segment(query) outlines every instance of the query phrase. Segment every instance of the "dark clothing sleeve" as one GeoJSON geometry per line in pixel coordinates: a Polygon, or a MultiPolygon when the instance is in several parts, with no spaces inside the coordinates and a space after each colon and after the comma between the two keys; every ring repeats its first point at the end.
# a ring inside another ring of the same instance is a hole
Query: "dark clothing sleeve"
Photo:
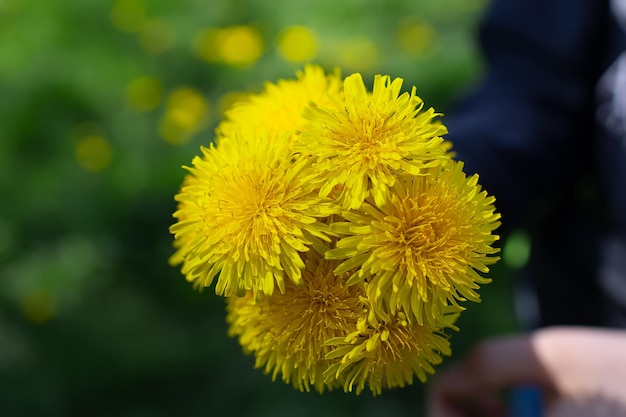
{"type": "Polygon", "coordinates": [[[458,158],[465,161],[467,172],[478,172],[482,183],[490,194],[495,195],[505,226],[513,227],[531,220],[543,206],[552,202],[572,186],[573,173],[581,172],[590,161],[588,151],[593,133],[593,90],[601,69],[608,6],[605,0],[495,0],[488,11],[480,30],[480,41],[486,62],[486,72],[483,80],[467,99],[449,113],[445,121],[458,158]]]}
{"type": "MultiPolygon", "coordinates": [[[[540,318],[536,325],[573,324],[626,326],[626,272],[602,253],[608,246],[613,252],[626,250],[626,245],[607,245],[606,233],[595,220],[596,207],[590,207],[581,192],[581,184],[609,165],[605,157],[597,167],[594,152],[597,142],[610,143],[597,137],[594,94],[599,79],[624,48],[624,33],[614,17],[608,0],[493,0],[480,29],[480,41],[486,64],[484,78],[457,107],[448,112],[445,119],[457,158],[464,161],[467,173],[479,173],[481,185],[496,198],[496,207],[502,214],[502,234],[511,229],[522,227],[532,234],[532,250],[530,262],[522,273],[533,286],[538,301],[540,318]]],[[[606,175],[599,183],[612,184],[621,189],[626,185],[612,174],[606,175]]]]}

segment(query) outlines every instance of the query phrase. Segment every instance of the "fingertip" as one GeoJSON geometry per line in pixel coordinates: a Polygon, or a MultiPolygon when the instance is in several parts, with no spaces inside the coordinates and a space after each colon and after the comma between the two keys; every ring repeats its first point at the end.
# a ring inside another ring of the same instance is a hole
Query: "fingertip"
{"type": "Polygon", "coordinates": [[[477,382],[484,389],[499,389],[513,386],[519,384],[541,384],[545,382],[546,372],[539,359],[533,341],[532,334],[517,335],[495,338],[480,342],[471,352],[464,364],[468,372],[476,376],[477,382]]]}

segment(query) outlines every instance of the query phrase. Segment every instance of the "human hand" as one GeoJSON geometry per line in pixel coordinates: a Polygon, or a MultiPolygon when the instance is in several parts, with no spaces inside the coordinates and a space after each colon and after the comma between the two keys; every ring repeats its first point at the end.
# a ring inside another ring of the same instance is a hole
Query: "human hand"
{"type": "Polygon", "coordinates": [[[502,390],[522,384],[532,384],[538,386],[544,394],[544,413],[546,417],[576,416],[595,417],[603,416],[612,417],[626,416],[626,331],[575,327],[553,327],[526,334],[490,339],[479,343],[466,358],[442,371],[437,379],[431,384],[428,401],[428,417],[498,417],[507,415],[505,405],[498,396],[502,390]]]}

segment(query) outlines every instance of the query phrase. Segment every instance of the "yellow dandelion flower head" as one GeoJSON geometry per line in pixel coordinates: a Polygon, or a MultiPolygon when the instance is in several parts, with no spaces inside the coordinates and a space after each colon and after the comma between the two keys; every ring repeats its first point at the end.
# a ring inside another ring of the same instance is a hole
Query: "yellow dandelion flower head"
{"type": "Polygon", "coordinates": [[[319,220],[338,211],[332,202],[320,197],[311,180],[309,162],[304,159],[294,159],[286,141],[273,140],[245,132],[231,139],[222,139],[218,145],[202,149],[202,155],[194,158],[192,167],[188,167],[189,175],[176,198],[180,206],[173,216],[178,220],[169,229],[179,243],[172,262],[182,262],[182,271],[186,278],[200,286],[209,286],[219,272],[216,294],[227,296],[252,289],[256,295],[273,293],[274,283],[284,292],[285,273],[293,282],[301,282],[301,271],[305,266],[299,253],[309,250],[310,246],[323,247],[321,240],[328,240],[328,225],[319,220]]]}
{"type": "Polygon", "coordinates": [[[255,355],[255,367],[262,368],[275,380],[280,373],[284,382],[289,383],[301,391],[309,391],[312,387],[320,392],[337,387],[337,381],[325,380],[323,374],[333,361],[324,357],[333,349],[325,343],[334,338],[343,338],[355,331],[358,317],[364,314],[363,289],[360,285],[346,286],[346,275],[334,275],[333,270],[337,265],[338,261],[328,261],[314,251],[304,254],[305,266],[301,285],[296,285],[290,281],[286,282],[284,293],[266,296],[257,301],[250,292],[244,297],[229,297],[227,307],[230,336],[237,336],[245,352],[255,355]]]}
{"type": "Polygon", "coordinates": [[[401,308],[422,323],[424,318],[433,324],[442,321],[442,309],[447,305],[467,300],[479,301],[478,286],[491,281],[478,273],[488,273],[488,265],[496,262],[498,249],[492,246],[499,237],[492,232],[499,226],[500,215],[494,211],[494,199],[480,188],[477,174],[468,178],[463,172],[463,163],[451,161],[447,164],[431,169],[429,175],[413,176],[400,176],[391,190],[388,204],[382,208],[377,208],[371,198],[358,210],[345,212],[343,216],[346,221],[333,224],[332,229],[346,236],[337,241],[336,247],[325,254],[329,259],[346,259],[337,270],[338,274],[358,267],[358,272],[352,275],[350,282],[368,281],[368,298],[372,301],[374,310],[383,314],[386,310],[392,313],[401,308]]]}
{"type": "Polygon", "coordinates": [[[245,352],[255,357],[255,366],[302,391],[342,389],[348,392],[381,394],[382,390],[412,384],[415,378],[423,382],[450,351],[448,332],[468,301],[478,302],[480,285],[490,282],[489,267],[498,260],[496,229],[501,223],[492,198],[478,183],[478,175],[466,176],[463,163],[455,161],[450,143],[442,138],[448,131],[433,108],[426,108],[414,88],[402,93],[403,80],[377,74],[369,91],[358,72],[341,80],[339,73],[326,73],[319,66],[308,65],[293,78],[267,84],[259,94],[249,94],[225,111],[213,143],[192,160],[175,201],[179,202],[170,231],[174,237],[174,252],[169,263],[179,265],[185,278],[199,288],[215,285],[216,294],[227,297],[228,335],[236,337],[245,352]]]}
{"type": "Polygon", "coordinates": [[[244,126],[259,131],[276,132],[279,138],[288,135],[291,139],[295,136],[306,122],[303,116],[303,110],[310,103],[315,103],[319,105],[327,105],[340,95],[342,84],[338,71],[328,74],[319,66],[310,64],[306,66],[303,71],[298,71],[296,79],[287,79],[279,80],[276,84],[267,82],[262,93],[250,95],[247,100],[241,101],[226,112],[225,118],[217,128],[218,135],[230,136],[232,131],[244,126]]]}
{"type": "Polygon", "coordinates": [[[347,209],[359,208],[368,195],[373,195],[376,205],[383,207],[386,203],[388,188],[394,185],[396,176],[402,173],[419,175],[424,168],[437,165],[448,156],[441,136],[448,132],[444,125],[435,120],[438,115],[433,109],[423,110],[424,103],[416,94],[416,89],[401,94],[403,80],[399,78],[391,80],[389,76],[375,75],[372,93],[368,92],[360,74],[356,73],[345,78],[343,85],[343,94],[340,100],[334,101],[332,106],[326,107],[313,103],[305,109],[305,116],[309,122],[303,130],[295,149],[311,157],[325,182],[321,190],[322,195],[329,195],[337,186],[341,186],[343,207],[347,209]]]}
{"type": "Polygon", "coordinates": [[[329,366],[324,375],[328,381],[339,381],[346,392],[356,391],[358,396],[367,386],[374,395],[381,394],[383,388],[403,387],[412,384],[415,376],[422,382],[426,381],[427,375],[435,372],[434,366],[443,362],[443,357],[451,354],[450,343],[445,332],[446,328],[456,329],[454,322],[459,315],[451,312],[444,316],[444,320],[437,326],[409,321],[404,312],[398,311],[383,322],[363,316],[358,320],[357,330],[345,337],[332,339],[326,344],[332,346],[333,350],[325,356],[329,359],[340,359],[329,366]]]}

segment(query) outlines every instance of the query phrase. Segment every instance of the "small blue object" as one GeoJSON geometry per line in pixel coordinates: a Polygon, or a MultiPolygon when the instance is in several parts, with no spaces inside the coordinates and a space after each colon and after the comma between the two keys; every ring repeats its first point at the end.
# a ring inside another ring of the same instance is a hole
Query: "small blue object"
{"type": "Polygon", "coordinates": [[[542,400],[541,391],[536,386],[519,386],[511,390],[510,402],[511,414],[514,417],[542,417],[542,400]]]}

